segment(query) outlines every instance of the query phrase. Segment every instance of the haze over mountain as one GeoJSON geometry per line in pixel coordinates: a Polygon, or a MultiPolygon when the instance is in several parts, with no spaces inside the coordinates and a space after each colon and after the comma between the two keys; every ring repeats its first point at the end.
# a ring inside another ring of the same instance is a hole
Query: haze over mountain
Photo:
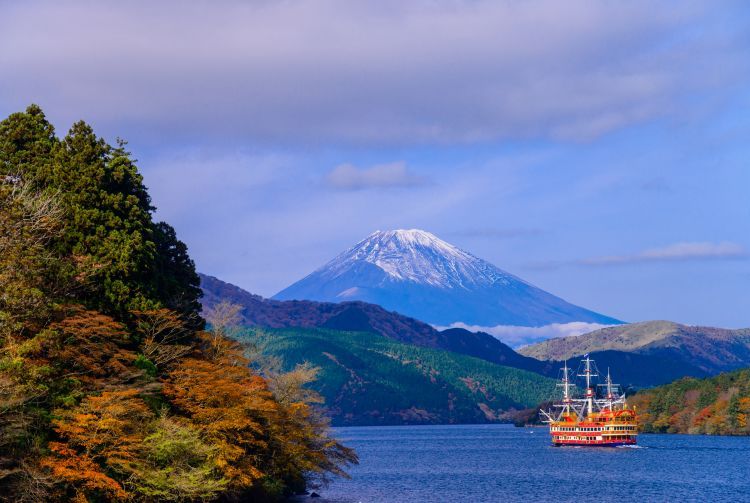
{"type": "Polygon", "coordinates": [[[276,294],[273,298],[280,300],[302,299],[333,302],[359,300],[380,305],[384,307],[438,326],[466,325],[474,328],[504,326],[540,327],[545,325],[581,322],[603,325],[619,324],[618,320],[569,303],[485,261],[438,238],[429,232],[414,229],[409,230],[377,231],[309,275],[276,294]]]}

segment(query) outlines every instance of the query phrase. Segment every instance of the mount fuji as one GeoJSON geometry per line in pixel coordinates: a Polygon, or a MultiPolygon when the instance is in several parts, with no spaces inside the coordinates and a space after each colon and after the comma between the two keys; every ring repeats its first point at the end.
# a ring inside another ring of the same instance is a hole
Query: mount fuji
{"type": "Polygon", "coordinates": [[[504,326],[540,327],[548,325],[581,322],[588,324],[609,325],[623,323],[615,319],[569,303],[442,240],[427,231],[415,230],[377,231],[309,275],[276,294],[274,300],[311,300],[333,302],[359,300],[380,305],[385,308],[416,318],[437,326],[491,327],[504,326]]]}

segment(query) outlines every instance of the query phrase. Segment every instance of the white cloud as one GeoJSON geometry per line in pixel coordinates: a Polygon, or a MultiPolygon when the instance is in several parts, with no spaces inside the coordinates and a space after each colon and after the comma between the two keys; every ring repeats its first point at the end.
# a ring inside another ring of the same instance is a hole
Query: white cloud
{"type": "Polygon", "coordinates": [[[582,322],[556,323],[539,327],[533,327],[498,325],[489,327],[476,325],[468,325],[462,322],[452,323],[449,327],[436,327],[440,329],[449,328],[462,328],[474,332],[484,332],[493,336],[512,347],[516,348],[526,345],[557,337],[578,336],[596,330],[610,326],[602,324],[582,322]]]}
{"type": "Polygon", "coordinates": [[[357,190],[373,188],[392,188],[417,186],[426,184],[426,179],[409,172],[405,163],[401,161],[392,163],[376,165],[368,168],[359,168],[350,164],[339,165],[326,175],[326,180],[329,185],[335,188],[345,190],[357,190]]]}
{"type": "Polygon", "coordinates": [[[657,248],[648,249],[641,252],[629,255],[609,256],[597,257],[581,260],[581,265],[603,265],[624,264],[641,262],[664,261],[711,260],[741,259],[748,257],[748,251],[740,244],[725,241],[716,243],[710,242],[680,242],[657,248]]]}
{"type": "Polygon", "coordinates": [[[679,242],[630,254],[601,256],[575,260],[563,261],[552,260],[528,264],[527,268],[534,270],[553,270],[568,266],[599,266],[622,265],[653,262],[711,261],[730,260],[741,260],[750,258],[750,253],[747,248],[740,244],[726,241],[720,242],[679,242]]]}
{"type": "Polygon", "coordinates": [[[162,142],[166,136],[194,139],[227,138],[288,143],[444,144],[516,138],[547,138],[585,140],[644,120],[688,112],[682,101],[728,86],[747,70],[743,18],[706,0],[685,3],[619,2],[589,0],[481,1],[368,1],[328,0],[300,2],[181,1],[81,2],[30,1],[4,3],[0,20],[0,46],[14,49],[0,52],[0,112],[9,113],[37,100],[57,122],[67,125],[81,116],[112,132],[162,142]]]}

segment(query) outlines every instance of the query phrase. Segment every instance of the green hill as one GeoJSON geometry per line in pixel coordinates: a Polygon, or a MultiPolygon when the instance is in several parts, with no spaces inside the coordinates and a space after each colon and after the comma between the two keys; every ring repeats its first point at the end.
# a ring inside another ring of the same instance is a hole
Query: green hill
{"type": "Polygon", "coordinates": [[[287,369],[306,361],[321,369],[313,388],[324,396],[325,403],[334,425],[474,423],[509,421],[508,412],[532,406],[550,397],[554,389],[554,381],[534,373],[491,363],[480,359],[442,350],[419,347],[398,342],[373,333],[340,331],[309,328],[288,329],[248,329],[238,338],[260,345],[265,353],[280,358],[287,369]]]}
{"type": "Polygon", "coordinates": [[[663,386],[642,391],[629,399],[629,403],[638,407],[641,424],[645,432],[658,432],[702,434],[750,435],[750,369],[744,369],[705,379],[685,378],[663,386]]]}

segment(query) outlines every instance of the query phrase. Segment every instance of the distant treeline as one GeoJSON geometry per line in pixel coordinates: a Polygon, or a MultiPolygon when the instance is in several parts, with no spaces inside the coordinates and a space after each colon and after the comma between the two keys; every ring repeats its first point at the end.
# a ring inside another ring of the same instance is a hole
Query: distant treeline
{"type": "Polygon", "coordinates": [[[637,407],[640,423],[644,432],[656,432],[723,435],[750,435],[750,369],[744,369],[704,379],[686,378],[659,387],[641,391],[627,400],[630,404],[637,407]]]}
{"type": "Polygon", "coordinates": [[[39,107],[33,106],[0,122],[0,501],[274,501],[303,488],[311,478],[343,473],[348,463],[356,462],[355,453],[329,437],[327,423],[314,406],[321,399],[306,387],[317,371],[304,365],[283,373],[277,366],[252,361],[244,347],[226,335],[238,312],[231,305],[217,305],[210,314],[211,330],[207,331],[199,310],[200,282],[186,248],[168,224],[152,221],[153,206],[134,161],[122,141],[110,146],[83,122],[75,123],[65,138],[58,138],[39,107]]]}

